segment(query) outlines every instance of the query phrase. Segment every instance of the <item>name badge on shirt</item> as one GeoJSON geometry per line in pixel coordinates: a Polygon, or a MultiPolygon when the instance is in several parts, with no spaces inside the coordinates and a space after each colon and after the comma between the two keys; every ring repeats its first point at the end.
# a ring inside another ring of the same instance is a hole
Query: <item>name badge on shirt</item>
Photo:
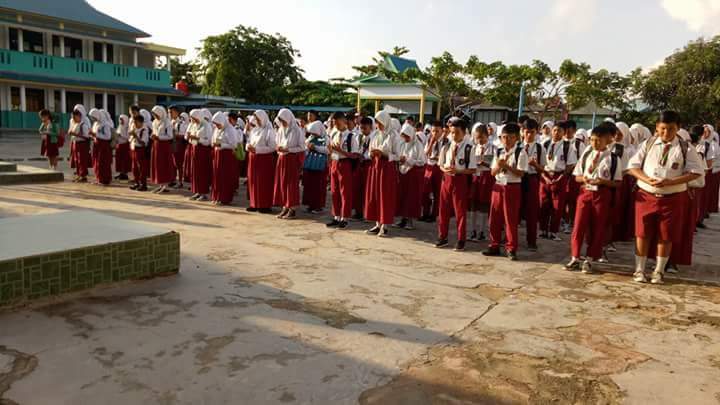
{"type": "Polygon", "coordinates": [[[504,186],[508,185],[507,184],[507,177],[505,176],[500,176],[500,177],[496,179],[496,184],[504,186]]]}
{"type": "Polygon", "coordinates": [[[655,168],[653,175],[656,179],[666,179],[668,176],[668,172],[667,168],[659,166],[655,168]]]}
{"type": "Polygon", "coordinates": [[[591,185],[587,184],[589,185],[585,185],[585,189],[589,191],[598,191],[599,189],[600,188],[596,185],[591,185]]]}

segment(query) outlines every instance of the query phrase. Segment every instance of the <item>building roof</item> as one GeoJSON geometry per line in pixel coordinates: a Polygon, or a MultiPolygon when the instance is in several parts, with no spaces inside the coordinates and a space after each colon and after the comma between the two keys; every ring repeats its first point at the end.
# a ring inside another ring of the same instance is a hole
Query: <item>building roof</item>
{"type": "Polygon", "coordinates": [[[101,28],[114,31],[118,31],[131,34],[137,38],[142,37],[149,37],[149,34],[99,11],[94,8],[84,0],[65,0],[59,1],[37,0],[0,0],[0,9],[6,9],[15,12],[32,14],[101,28]]]}
{"type": "Polygon", "coordinates": [[[387,55],[385,58],[385,64],[387,69],[395,73],[402,73],[409,69],[414,68],[419,70],[419,66],[415,60],[403,58],[398,56],[391,55],[387,55]]]}
{"type": "Polygon", "coordinates": [[[481,103],[479,104],[470,105],[468,109],[475,110],[484,110],[505,111],[512,111],[512,108],[504,106],[494,105],[490,104],[486,104],[481,103]]]}

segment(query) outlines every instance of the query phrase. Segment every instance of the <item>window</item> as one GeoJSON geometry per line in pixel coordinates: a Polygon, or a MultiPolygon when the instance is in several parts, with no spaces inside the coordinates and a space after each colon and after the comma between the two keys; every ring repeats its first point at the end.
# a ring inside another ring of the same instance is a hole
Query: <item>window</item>
{"type": "Polygon", "coordinates": [[[110,114],[114,121],[117,114],[116,105],[116,99],[115,95],[111,94],[108,94],[108,101],[107,110],[110,114]]]}
{"type": "Polygon", "coordinates": [[[11,109],[14,111],[19,111],[20,109],[20,88],[18,87],[12,87],[10,88],[11,94],[11,109]]]}
{"type": "Polygon", "coordinates": [[[71,113],[75,105],[79,104],[83,104],[83,92],[74,92],[66,91],[66,113],[71,113]]]}
{"type": "Polygon", "coordinates": [[[26,88],[26,111],[35,112],[39,111],[45,108],[45,91],[42,89],[30,88],[26,88]]]}
{"type": "Polygon", "coordinates": [[[73,58],[82,59],[83,57],[83,44],[81,39],[66,37],[64,38],[65,45],[65,57],[69,57],[73,58]]]}
{"type": "Polygon", "coordinates": [[[103,107],[103,95],[100,93],[95,93],[94,96],[94,107],[98,109],[104,108],[103,107]]]}
{"type": "Polygon", "coordinates": [[[114,48],[112,44],[106,44],[107,54],[107,63],[113,63],[114,59],[114,48]]]}
{"type": "Polygon", "coordinates": [[[19,49],[19,39],[18,41],[19,34],[17,29],[13,27],[9,28],[9,34],[10,50],[18,51],[19,49]]]}
{"type": "Polygon", "coordinates": [[[42,54],[44,53],[44,34],[40,32],[33,31],[23,30],[23,42],[24,52],[28,52],[42,54]]]}
{"type": "Polygon", "coordinates": [[[93,60],[98,61],[102,61],[103,59],[103,51],[104,43],[98,42],[93,42],[93,60]]]}

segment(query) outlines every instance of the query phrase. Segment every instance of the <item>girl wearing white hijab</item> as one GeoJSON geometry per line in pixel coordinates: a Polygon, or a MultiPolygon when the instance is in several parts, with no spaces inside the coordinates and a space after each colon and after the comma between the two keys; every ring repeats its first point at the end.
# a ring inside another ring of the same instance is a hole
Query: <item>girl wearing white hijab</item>
{"type": "Polygon", "coordinates": [[[128,173],[132,170],[131,161],[129,139],[129,117],[121,113],[116,131],[115,162],[115,170],[118,174],[114,179],[121,180],[128,180],[128,173]]]}
{"type": "Polygon", "coordinates": [[[183,163],[182,165],[183,169],[181,174],[179,174],[182,178],[182,183],[190,183],[192,174],[192,156],[193,148],[188,138],[188,133],[191,127],[195,125],[190,118],[189,114],[186,112],[180,113],[180,118],[182,119],[186,126],[184,133],[185,150],[183,158],[183,163]]]}
{"type": "Polygon", "coordinates": [[[400,134],[402,138],[399,148],[399,178],[397,215],[401,218],[399,222],[395,224],[396,227],[410,230],[414,230],[414,220],[419,219],[422,212],[422,193],[424,172],[424,168],[426,160],[422,141],[418,138],[417,133],[413,125],[407,123],[402,126],[400,134]]]}
{"type": "Polygon", "coordinates": [[[192,150],[191,175],[191,191],[193,194],[189,200],[203,201],[207,201],[212,177],[212,165],[211,161],[212,149],[211,143],[213,131],[210,123],[205,120],[203,112],[199,109],[195,109],[190,111],[190,117],[192,124],[188,129],[186,134],[192,150]]]}
{"type": "Polygon", "coordinates": [[[376,113],[375,120],[377,131],[369,146],[370,154],[373,161],[368,177],[368,183],[364,209],[366,220],[375,221],[375,225],[365,233],[382,237],[388,236],[387,226],[393,225],[397,200],[398,175],[396,162],[399,155],[398,134],[393,128],[400,124],[395,124],[387,111],[383,110],[376,113]]]}
{"type": "Polygon", "coordinates": [[[112,180],[112,152],[110,143],[112,138],[112,129],[107,119],[108,116],[102,110],[92,109],[90,115],[94,122],[90,134],[93,139],[93,166],[96,178],[95,184],[105,186],[109,185],[112,180]]]}
{"type": "Polygon", "coordinates": [[[276,133],[268,114],[262,110],[256,110],[253,115],[256,123],[250,134],[247,146],[249,205],[248,212],[272,213],[274,177],[275,168],[273,154],[276,150],[276,133]]]}
{"type": "Polygon", "coordinates": [[[173,161],[175,169],[175,176],[176,188],[180,189],[184,188],[184,180],[185,168],[184,168],[187,145],[186,134],[189,123],[182,114],[176,106],[171,106],[169,111],[172,127],[173,136],[172,149],[173,161]]]}
{"type": "Polygon", "coordinates": [[[71,167],[75,168],[75,174],[73,182],[87,182],[87,177],[91,161],[90,150],[90,136],[91,124],[87,116],[85,106],[78,104],[73,108],[71,121],[70,119],[68,134],[71,136],[71,167]]]}
{"type": "Polygon", "coordinates": [[[231,203],[237,187],[237,161],[233,152],[237,146],[238,138],[235,128],[228,122],[227,117],[223,112],[217,112],[213,117],[212,122],[215,127],[212,139],[213,149],[213,170],[212,193],[212,201],[214,205],[227,205],[231,203]]]}
{"type": "Polygon", "coordinates": [[[303,186],[303,191],[302,204],[307,206],[308,212],[315,214],[321,213],[326,204],[328,172],[328,157],[327,138],[324,125],[321,121],[317,120],[308,125],[306,129],[306,138],[307,154],[304,161],[303,174],[302,178],[303,186]]]}
{"type": "Polygon", "coordinates": [[[540,135],[538,138],[538,142],[543,145],[547,142],[552,138],[552,131],[555,125],[553,121],[549,120],[547,121],[546,121],[542,124],[541,129],[540,135]]]}
{"type": "Polygon", "coordinates": [[[153,148],[151,158],[151,181],[159,186],[152,193],[164,193],[169,192],[168,186],[175,178],[175,170],[172,152],[173,130],[171,122],[164,107],[158,105],[152,108],[152,113],[154,117],[152,124],[152,130],[153,148]]]}
{"type": "Polygon", "coordinates": [[[305,149],[305,139],[303,131],[299,126],[293,113],[288,109],[284,108],[279,111],[276,121],[278,125],[278,144],[276,148],[278,155],[275,174],[274,189],[274,205],[283,207],[277,218],[282,219],[294,219],[296,215],[295,207],[300,206],[300,192],[299,188],[300,176],[305,149]]]}
{"type": "Polygon", "coordinates": [[[631,143],[632,134],[628,125],[623,122],[618,122],[614,124],[617,128],[615,143],[610,146],[611,151],[618,159],[618,165],[623,168],[623,180],[622,185],[614,189],[613,211],[610,216],[611,220],[611,229],[607,233],[611,242],[608,246],[608,252],[616,251],[612,242],[629,240],[634,238],[634,214],[635,188],[636,182],[634,177],[627,173],[628,162],[636,152],[635,148],[631,143]]]}

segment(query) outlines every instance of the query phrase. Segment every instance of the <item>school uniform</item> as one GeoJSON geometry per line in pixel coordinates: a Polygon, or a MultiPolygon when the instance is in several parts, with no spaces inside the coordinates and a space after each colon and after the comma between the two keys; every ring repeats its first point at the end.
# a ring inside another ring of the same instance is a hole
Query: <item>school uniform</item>
{"type": "MultiPolygon", "coordinates": [[[[587,257],[595,262],[601,258],[606,237],[607,225],[611,209],[612,192],[611,188],[604,186],[581,184],[581,190],[578,197],[571,240],[571,253],[573,258],[580,258],[583,242],[587,240],[587,257]]],[[[573,172],[573,176],[583,176],[586,180],[599,179],[613,181],[621,181],[623,168],[622,161],[607,148],[603,151],[598,151],[588,147],[583,153],[573,172]]]]}
{"type": "MultiPolygon", "coordinates": [[[[332,197],[332,213],[334,217],[346,219],[352,217],[354,187],[353,186],[353,167],[357,161],[353,158],[342,155],[334,150],[330,156],[330,185],[332,197]]],[[[345,152],[351,154],[361,153],[360,146],[358,143],[358,139],[351,131],[347,130],[341,131],[335,128],[330,134],[330,141],[334,149],[340,149],[345,152]]]]}
{"type": "Polygon", "coordinates": [[[257,110],[254,115],[258,116],[257,125],[251,132],[248,142],[254,149],[254,151],[248,151],[248,186],[250,207],[257,209],[268,209],[272,207],[273,201],[275,162],[274,156],[276,149],[276,134],[266,112],[262,110],[257,110]]]}
{"type": "Polygon", "coordinates": [[[485,145],[475,144],[474,151],[476,162],[476,172],[472,175],[472,180],[470,196],[470,204],[476,211],[489,212],[489,207],[491,198],[492,190],[495,180],[491,173],[490,166],[498,147],[488,141],[485,145]]]}
{"type": "Polygon", "coordinates": [[[354,198],[356,202],[354,208],[357,216],[364,216],[365,206],[365,202],[367,198],[369,174],[372,167],[373,161],[370,156],[370,145],[376,134],[374,129],[369,135],[363,135],[360,131],[358,134],[358,138],[361,150],[362,156],[360,160],[356,187],[354,187],[354,198]]]}
{"type": "Polygon", "coordinates": [[[714,155],[715,151],[710,140],[702,139],[696,146],[696,150],[702,162],[705,169],[705,174],[702,180],[702,186],[698,186],[699,182],[692,182],[688,185],[693,189],[695,212],[696,224],[701,224],[708,213],[708,202],[707,200],[710,194],[708,181],[712,175],[712,168],[708,168],[707,160],[713,160],[718,158],[714,155]]]}
{"type": "Polygon", "coordinates": [[[399,158],[405,157],[405,162],[399,165],[399,184],[397,196],[398,198],[396,216],[408,219],[418,219],[422,213],[422,193],[425,162],[425,155],[422,142],[413,138],[410,142],[400,141],[399,158]]]}
{"type": "Polygon", "coordinates": [[[176,180],[182,184],[184,180],[185,168],[184,170],[186,150],[188,142],[185,137],[189,123],[185,120],[183,116],[179,116],[172,120],[173,140],[173,159],[176,170],[176,180]]]}
{"type": "Polygon", "coordinates": [[[99,184],[107,185],[111,183],[112,179],[112,151],[111,147],[112,131],[111,127],[104,120],[101,116],[103,114],[97,114],[100,118],[93,124],[94,142],[93,140],[94,163],[94,169],[96,180],[99,184]]]}
{"type": "MultiPolygon", "coordinates": [[[[665,242],[679,242],[680,233],[676,231],[683,226],[681,212],[686,201],[687,195],[687,184],[683,184],[661,187],[655,187],[642,181],[638,181],[638,191],[635,197],[635,232],[637,237],[651,240],[655,239],[665,242]]],[[[629,161],[628,168],[641,170],[649,177],[660,179],[674,178],[689,173],[701,175],[706,171],[696,153],[685,153],[678,137],[665,144],[660,137],[653,137],[642,143],[638,151],[629,161]]]]}
{"type": "Polygon", "coordinates": [[[210,123],[204,120],[199,110],[194,115],[191,111],[191,117],[200,121],[188,132],[200,139],[193,139],[189,142],[192,146],[191,181],[191,193],[203,196],[209,194],[212,177],[212,148],[211,144],[213,131],[210,123]]]}
{"type": "Polygon", "coordinates": [[[135,184],[146,189],[149,170],[146,157],[146,147],[149,142],[149,130],[143,126],[143,127],[131,130],[129,137],[129,145],[131,157],[133,180],[135,184]]]}
{"type": "Polygon", "coordinates": [[[81,105],[76,105],[72,111],[79,111],[81,115],[80,122],[75,122],[71,117],[70,121],[68,133],[71,137],[72,160],[75,165],[75,173],[78,178],[83,179],[87,177],[91,161],[90,150],[90,123],[86,115],[85,108],[81,105]]]}
{"type": "Polygon", "coordinates": [[[171,183],[175,178],[175,168],[173,158],[172,148],[174,135],[171,121],[167,117],[167,113],[163,107],[157,106],[151,111],[159,117],[152,122],[153,144],[151,155],[151,182],[158,185],[165,185],[171,183]]]}
{"type": "MultiPolygon", "coordinates": [[[[611,242],[618,241],[626,241],[634,238],[634,199],[636,182],[634,177],[628,173],[624,173],[622,177],[622,184],[618,187],[612,190],[611,216],[608,222],[608,231],[606,234],[606,239],[611,242]]],[[[625,137],[623,143],[614,142],[608,146],[612,154],[620,160],[622,168],[626,168],[629,160],[635,152],[634,148],[629,142],[625,142],[625,137]]]]}
{"type": "MultiPolygon", "coordinates": [[[[572,226],[575,216],[577,200],[581,190],[581,184],[570,178],[567,183],[567,194],[565,206],[563,209],[563,217],[567,226],[572,226]]],[[[569,142],[573,142],[576,161],[578,163],[586,148],[586,144],[584,140],[576,137],[569,142]]]]}
{"type": "MultiPolygon", "coordinates": [[[[490,210],[490,249],[498,249],[501,241],[503,228],[507,238],[505,249],[509,252],[517,252],[518,246],[518,226],[520,211],[522,177],[502,169],[495,177],[496,182],[493,188],[490,210]]],[[[494,158],[491,168],[497,168],[500,158],[504,158],[507,164],[523,172],[528,172],[528,156],[521,144],[518,143],[507,152],[503,149],[499,149],[494,158]]]]}
{"type": "Polygon", "coordinates": [[[709,194],[706,199],[707,203],[707,213],[718,213],[720,202],[720,145],[714,137],[711,142],[712,155],[715,156],[711,173],[708,178],[709,182],[707,190],[709,194]]]}
{"type": "Polygon", "coordinates": [[[574,165],[577,161],[574,146],[569,142],[564,140],[560,140],[556,142],[548,141],[543,145],[545,150],[545,160],[544,175],[540,185],[540,230],[545,233],[557,234],[560,229],[560,225],[567,196],[567,183],[570,176],[566,172],[567,168],[574,165]],[[550,181],[546,180],[547,177],[550,181]]]}
{"type": "Polygon", "coordinates": [[[442,185],[443,174],[438,165],[438,161],[440,152],[450,141],[442,135],[438,141],[429,140],[425,150],[427,161],[425,167],[423,183],[423,214],[434,219],[438,217],[439,213],[439,205],[441,185],[442,185]]]}
{"type": "Polygon", "coordinates": [[[290,123],[288,127],[280,127],[278,131],[278,147],[286,148],[288,152],[278,152],[278,158],[276,166],[274,186],[274,196],[273,201],[274,205],[286,208],[292,208],[300,205],[300,175],[302,168],[302,163],[305,150],[304,134],[290,111],[286,109],[281,110],[281,116],[290,123]],[[282,112],[287,110],[287,114],[282,112]]]}
{"type": "Polygon", "coordinates": [[[532,144],[523,143],[522,148],[528,157],[528,168],[522,180],[521,187],[522,200],[521,207],[521,217],[524,217],[526,226],[526,240],[529,248],[537,248],[537,241],[538,227],[540,212],[540,195],[541,173],[538,173],[537,169],[529,164],[529,162],[533,160],[538,163],[541,167],[545,167],[547,163],[543,145],[536,142],[532,144]]]}
{"type": "MultiPolygon", "coordinates": [[[[197,142],[198,141],[191,140],[188,135],[197,133],[197,124],[194,122],[190,122],[186,130],[185,136],[186,144],[184,157],[183,162],[183,181],[187,183],[191,183],[192,179],[192,169],[194,148],[197,142]]],[[[188,121],[191,118],[188,116],[188,121]]]]}
{"type": "Polygon", "coordinates": [[[384,132],[378,130],[370,142],[369,149],[370,153],[377,150],[381,154],[372,158],[372,165],[368,173],[368,179],[364,209],[365,218],[369,221],[377,222],[382,225],[391,225],[394,221],[397,199],[398,174],[397,169],[398,151],[398,133],[391,128],[389,121],[384,132]]]}
{"type": "Polygon", "coordinates": [[[132,165],[129,140],[129,134],[128,117],[125,115],[120,115],[120,124],[116,131],[115,162],[115,172],[125,175],[132,170],[132,165]]]}
{"type": "MultiPolygon", "coordinates": [[[[450,218],[454,214],[456,219],[458,243],[466,241],[467,212],[470,189],[471,179],[469,174],[452,174],[443,172],[443,176],[439,201],[438,232],[440,240],[448,240],[450,218]]],[[[475,154],[473,141],[466,138],[459,142],[451,141],[442,148],[439,154],[437,164],[440,168],[462,170],[477,170],[477,159],[475,154]]]]}
{"type": "Polygon", "coordinates": [[[224,113],[218,111],[213,118],[213,124],[220,124],[222,128],[215,128],[212,137],[213,152],[212,193],[211,197],[212,201],[218,202],[224,204],[231,204],[236,190],[237,166],[234,151],[237,146],[237,136],[234,128],[229,123],[224,113]]]}
{"type": "Polygon", "coordinates": [[[316,121],[308,125],[308,131],[310,134],[305,140],[307,147],[302,179],[303,185],[303,191],[302,204],[308,207],[309,210],[314,211],[322,210],[326,204],[328,176],[328,159],[327,138],[324,133],[325,129],[323,125],[320,121],[316,121]]]}
{"type": "Polygon", "coordinates": [[[52,122],[46,124],[42,123],[39,129],[39,133],[43,136],[41,143],[41,155],[50,158],[56,157],[59,155],[58,142],[58,128],[56,124],[52,122]]]}

